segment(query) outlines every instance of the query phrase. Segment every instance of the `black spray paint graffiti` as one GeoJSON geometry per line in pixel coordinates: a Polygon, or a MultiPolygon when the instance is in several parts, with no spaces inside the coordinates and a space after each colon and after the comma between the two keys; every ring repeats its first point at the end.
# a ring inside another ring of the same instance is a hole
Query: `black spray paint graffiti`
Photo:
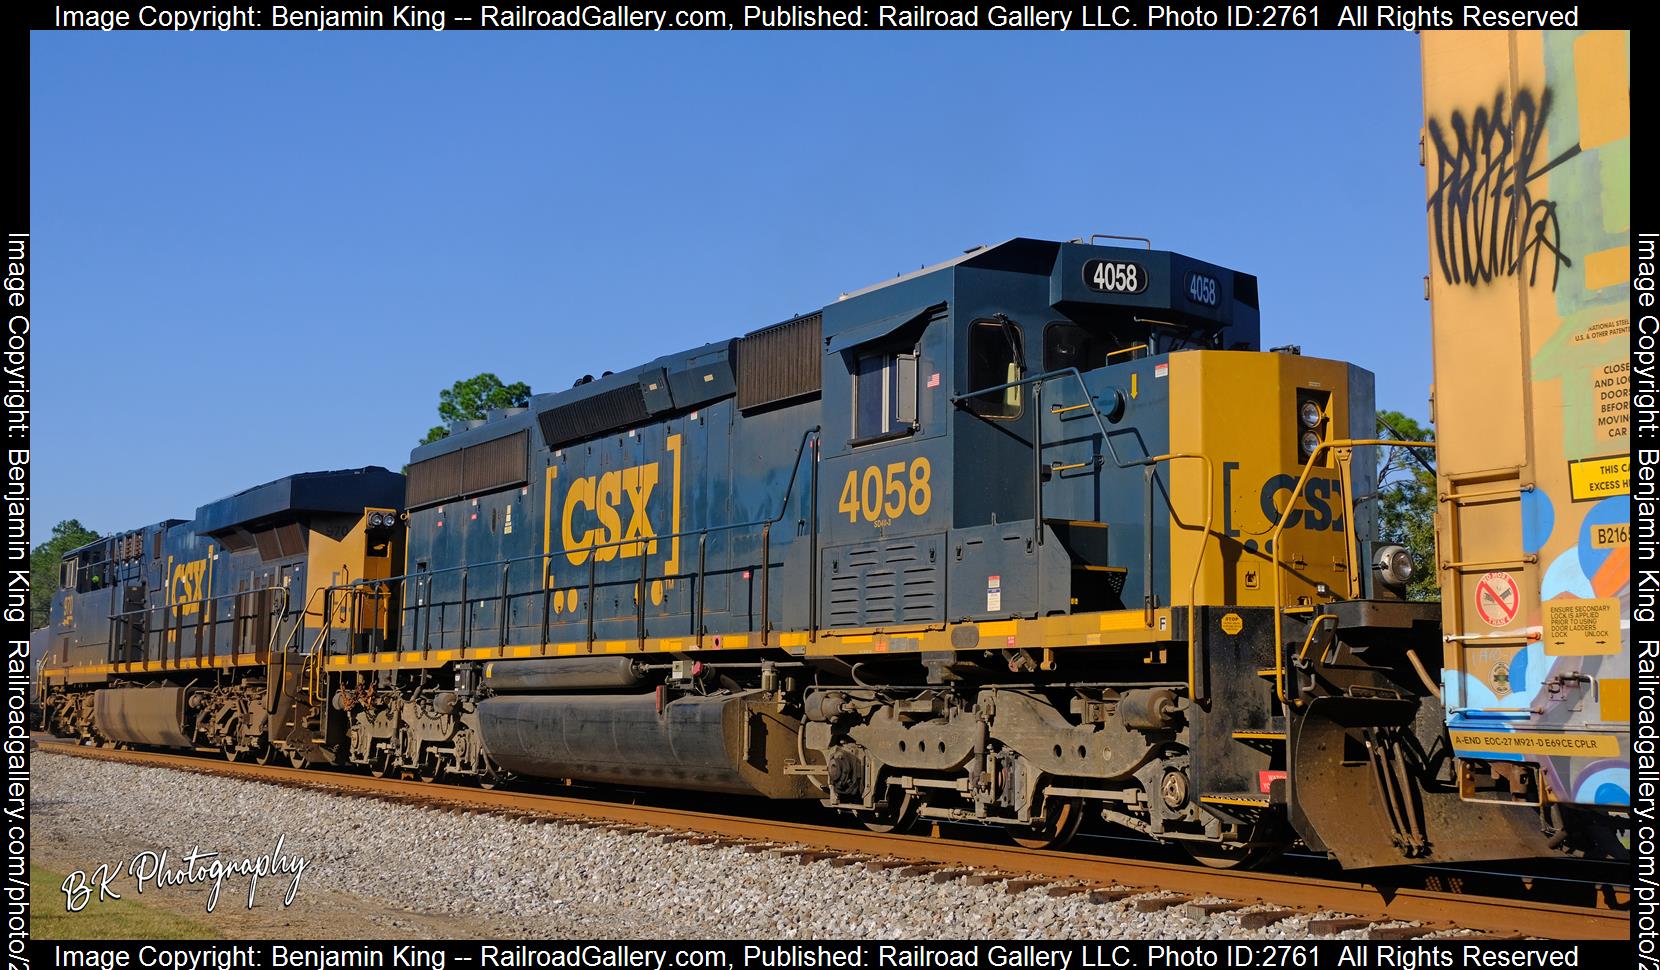
{"type": "Polygon", "coordinates": [[[1523,90],[1509,107],[1504,93],[1497,94],[1491,107],[1479,106],[1469,118],[1455,110],[1446,125],[1432,118],[1427,128],[1437,167],[1436,187],[1428,201],[1435,251],[1444,280],[1453,284],[1478,285],[1526,271],[1529,286],[1538,280],[1541,263],[1549,261],[1550,285],[1554,291],[1562,267],[1574,265],[1560,245],[1561,229],[1555,201],[1534,197],[1529,183],[1580,152],[1577,144],[1541,167],[1537,161],[1552,100],[1548,89],[1536,100],[1531,92],[1523,90]]]}

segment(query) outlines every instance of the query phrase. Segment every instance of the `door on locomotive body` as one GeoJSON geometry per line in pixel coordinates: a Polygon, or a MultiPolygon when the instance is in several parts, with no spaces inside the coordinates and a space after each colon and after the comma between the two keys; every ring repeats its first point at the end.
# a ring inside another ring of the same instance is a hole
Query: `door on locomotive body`
{"type": "MultiPolygon", "coordinates": [[[[1052,588],[1040,608],[1050,612],[1064,605],[1071,613],[1124,610],[1127,550],[1132,549],[1139,527],[1126,528],[1126,520],[1142,518],[1142,489],[1110,491],[1104,483],[1124,480],[1125,471],[1114,467],[1114,456],[1102,432],[1116,426],[1126,407],[1123,392],[1108,387],[1103,394],[1104,369],[1115,363],[1127,363],[1148,352],[1148,336],[1143,328],[1127,328],[1120,322],[1074,309],[1072,317],[1050,316],[1033,338],[1034,370],[1061,375],[1044,383],[1038,416],[1040,512],[1046,530],[1044,540],[1056,548],[1044,548],[1040,571],[1052,588]]],[[[1122,435],[1127,446],[1145,450],[1137,434],[1122,435]]]]}
{"type": "MultiPolygon", "coordinates": [[[[948,433],[950,325],[942,304],[911,310],[832,336],[824,360],[824,420],[821,434],[820,515],[820,625],[827,630],[858,629],[906,630],[939,625],[946,619],[948,495],[941,490],[949,482],[950,458],[948,433]]],[[[900,640],[888,648],[903,649],[900,640]]]]}
{"type": "Polygon", "coordinates": [[[310,642],[310,638],[322,625],[325,617],[321,593],[313,600],[305,587],[304,561],[278,564],[276,585],[286,591],[287,615],[281,618],[280,632],[282,639],[273,645],[276,650],[303,650],[310,642]]]}
{"type": "Polygon", "coordinates": [[[1032,385],[1017,383],[1035,373],[1027,355],[1031,323],[998,313],[976,314],[959,327],[956,363],[958,405],[953,409],[953,490],[951,615],[953,619],[989,619],[1036,615],[1038,608],[1036,494],[1038,479],[1034,450],[1038,403],[1032,385]]]}

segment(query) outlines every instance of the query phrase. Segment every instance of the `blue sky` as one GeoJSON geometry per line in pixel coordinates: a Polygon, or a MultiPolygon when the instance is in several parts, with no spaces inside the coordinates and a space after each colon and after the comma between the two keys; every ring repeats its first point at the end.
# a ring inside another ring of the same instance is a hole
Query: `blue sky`
{"type": "Polygon", "coordinates": [[[1424,416],[1430,378],[1417,44],[1412,33],[809,33],[132,33],[34,33],[30,53],[35,542],[67,516],[105,533],[192,512],[199,503],[294,471],[379,464],[397,468],[435,418],[438,389],[483,370],[551,391],[591,374],[774,322],[881,279],[1008,237],[1123,233],[1260,276],[1265,344],[1300,343],[1308,354],[1353,360],[1377,372],[1379,405],[1424,416]]]}

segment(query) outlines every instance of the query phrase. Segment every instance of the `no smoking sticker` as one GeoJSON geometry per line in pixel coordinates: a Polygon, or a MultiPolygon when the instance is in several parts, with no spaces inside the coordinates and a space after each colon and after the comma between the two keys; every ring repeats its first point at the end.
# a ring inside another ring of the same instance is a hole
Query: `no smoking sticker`
{"type": "Polygon", "coordinates": [[[1514,580],[1507,572],[1488,572],[1476,584],[1476,612],[1489,626],[1500,627],[1512,624],[1517,614],[1520,602],[1519,591],[1514,580]]]}

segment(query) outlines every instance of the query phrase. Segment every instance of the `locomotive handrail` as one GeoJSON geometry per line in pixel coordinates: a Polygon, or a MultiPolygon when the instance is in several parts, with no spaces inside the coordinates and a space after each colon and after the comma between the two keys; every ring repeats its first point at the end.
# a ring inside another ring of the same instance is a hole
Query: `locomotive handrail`
{"type": "MultiPolygon", "coordinates": [[[[1283,616],[1284,612],[1280,538],[1320,456],[1327,451],[1370,446],[1385,446],[1415,448],[1436,448],[1436,443],[1378,439],[1341,439],[1334,441],[1321,443],[1311,452],[1268,541],[1274,580],[1273,615],[1275,663],[1275,688],[1278,699],[1284,704],[1292,704],[1285,691],[1285,653],[1283,637],[1283,616]]],[[[1345,481],[1342,485],[1346,493],[1352,490],[1352,483],[1345,481]]],[[[1354,527],[1352,516],[1349,523],[1350,530],[1354,527]]],[[[1350,562],[1352,572],[1355,564],[1350,562]]]]}
{"type": "MultiPolygon", "coordinates": [[[[290,657],[295,652],[288,649],[275,650],[281,631],[280,619],[273,631],[270,647],[266,650],[268,665],[274,652],[281,660],[276,677],[268,678],[264,709],[268,715],[274,713],[276,708],[276,698],[283,689],[290,657]]],[[[290,629],[288,638],[298,643],[303,635],[304,619],[311,609],[311,604],[319,593],[324,593],[326,604],[328,587],[313,588],[306,603],[297,611],[285,612],[283,616],[294,615],[297,619],[290,629]]],[[[291,601],[288,589],[283,587],[285,606],[291,601]]]]}
{"type": "MultiPolygon", "coordinates": [[[[146,641],[156,634],[158,651],[166,647],[162,641],[167,633],[180,631],[185,627],[183,622],[174,625],[166,622],[172,614],[187,605],[195,605],[197,609],[195,626],[198,638],[196,660],[202,660],[200,637],[204,627],[209,630],[209,654],[217,653],[217,626],[242,619],[240,609],[234,609],[230,617],[221,617],[216,605],[224,600],[270,592],[280,592],[285,598],[288,593],[287,587],[270,586],[251,590],[234,591],[185,601],[150,603],[136,608],[108,614],[108,619],[111,625],[107,647],[112,654],[116,643],[115,624],[131,625],[137,617],[144,619],[144,637],[146,641]],[[160,628],[152,629],[148,623],[149,615],[159,611],[163,620],[160,628]]],[[[273,632],[280,630],[280,617],[288,615],[285,601],[280,609],[272,610],[280,616],[273,632]]],[[[174,662],[182,660],[182,640],[178,645],[174,662]]],[[[151,591],[151,595],[161,595],[166,591],[160,588],[151,591]]],[[[266,651],[274,647],[274,636],[266,651]]],[[[146,642],[146,656],[150,653],[146,642]]]]}
{"type": "MultiPolygon", "coordinates": [[[[1193,574],[1190,580],[1187,625],[1188,681],[1189,696],[1196,704],[1209,698],[1199,696],[1197,688],[1197,647],[1196,628],[1197,584],[1202,573],[1204,559],[1209,548],[1214,520],[1214,467],[1208,455],[1190,453],[1170,453],[1149,458],[1147,472],[1150,488],[1154,465],[1160,462],[1180,460],[1199,460],[1204,467],[1205,523],[1200,539],[1199,553],[1195,558],[1193,574]]],[[[1146,530],[1151,533],[1150,520],[1146,530]]]]}
{"type": "MultiPolygon", "coordinates": [[[[642,545],[648,541],[662,541],[699,536],[699,559],[696,619],[696,635],[702,644],[702,589],[705,571],[705,539],[710,533],[762,527],[762,644],[766,645],[770,622],[768,597],[770,581],[770,526],[779,523],[787,515],[808,443],[818,439],[822,427],[814,425],[803,433],[778,512],[768,517],[744,522],[724,524],[655,535],[648,539],[636,538],[579,547],[589,553],[587,640],[594,643],[594,591],[596,584],[597,558],[591,553],[603,549],[642,545]]],[[[553,558],[574,551],[570,546],[525,555],[378,578],[363,578],[323,588],[341,590],[354,597],[361,595],[364,588],[424,579],[430,589],[432,577],[458,572],[465,574],[470,569],[498,566],[503,569],[502,594],[496,598],[503,604],[510,598],[506,575],[512,564],[541,559],[543,563],[541,590],[543,597],[543,642],[547,642],[547,624],[550,570],[553,558]]],[[[642,558],[641,594],[637,597],[637,633],[643,630],[645,603],[645,584],[649,577],[642,558]]],[[[810,527],[816,545],[817,519],[817,497],[813,494],[810,527]]],[[[463,636],[468,628],[468,602],[463,594],[463,636]]],[[[431,599],[428,595],[424,604],[428,612],[427,635],[430,636],[430,615],[431,599]]],[[[816,632],[816,608],[810,622],[816,632]]],[[[815,490],[817,476],[815,459],[813,478],[815,490]]],[[[400,613],[412,608],[406,603],[399,609],[400,613]]],[[[325,630],[332,632],[332,615],[325,630]]],[[[355,653],[354,645],[347,653],[355,653]]]]}
{"type": "MultiPolygon", "coordinates": [[[[1028,384],[1039,385],[1055,379],[1070,376],[1075,379],[1084,393],[1085,404],[1072,407],[1087,407],[1101,433],[1102,441],[1118,469],[1125,470],[1140,466],[1146,469],[1149,497],[1143,524],[1147,539],[1146,582],[1150,584],[1152,575],[1153,531],[1151,527],[1151,492],[1154,469],[1157,464],[1179,460],[1199,460],[1204,466],[1205,496],[1205,523],[1189,589],[1187,626],[1188,678],[1189,696],[1196,702],[1205,700],[1198,696],[1196,666],[1196,592],[1213,525],[1213,464],[1208,456],[1194,453],[1168,453],[1125,462],[1119,457],[1093,395],[1078,368],[1069,367],[1044,372],[1000,385],[952,396],[951,403],[958,406],[962,401],[1028,384]]],[[[1042,480],[1039,474],[1034,482],[1035,503],[1034,530],[1036,541],[1042,544],[1042,480]]],[[[1041,466],[1042,417],[1039,413],[1034,419],[1033,447],[1036,465],[1041,466]]]]}
{"type": "MultiPolygon", "coordinates": [[[[1049,381],[1068,376],[1074,377],[1083,391],[1091,412],[1102,435],[1102,439],[1117,468],[1124,469],[1155,463],[1155,458],[1151,456],[1126,462],[1120,459],[1112,441],[1112,435],[1108,430],[1085,380],[1077,367],[1067,367],[1044,372],[1014,381],[952,396],[949,401],[955,406],[966,400],[1026,385],[1049,381]]],[[[1125,433],[1134,429],[1121,429],[1125,433]]]]}

